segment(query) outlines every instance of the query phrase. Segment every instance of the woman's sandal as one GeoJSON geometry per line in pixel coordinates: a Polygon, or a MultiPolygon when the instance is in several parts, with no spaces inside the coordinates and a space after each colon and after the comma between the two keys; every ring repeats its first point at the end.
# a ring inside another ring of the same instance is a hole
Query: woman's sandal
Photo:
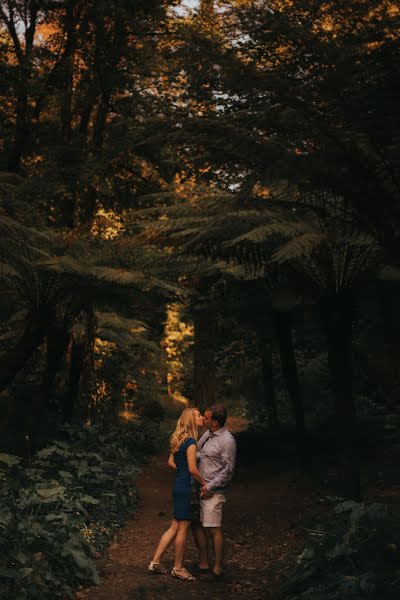
{"type": "Polygon", "coordinates": [[[192,581],[190,582],[196,581],[195,577],[194,577],[188,572],[186,568],[182,567],[184,568],[179,569],[173,568],[171,571],[171,575],[176,578],[187,581],[192,581]]]}
{"type": "Polygon", "coordinates": [[[168,570],[164,567],[163,567],[161,563],[151,562],[150,563],[148,567],[148,570],[157,574],[167,574],[168,570]]]}

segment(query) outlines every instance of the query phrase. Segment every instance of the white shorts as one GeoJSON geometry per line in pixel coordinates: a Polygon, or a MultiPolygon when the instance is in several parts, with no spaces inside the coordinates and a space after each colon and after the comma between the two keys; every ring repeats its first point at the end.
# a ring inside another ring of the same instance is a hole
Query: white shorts
{"type": "Polygon", "coordinates": [[[222,522],[222,512],[223,506],[226,500],[225,495],[220,493],[216,493],[209,498],[201,498],[200,505],[200,517],[201,523],[203,527],[220,527],[222,522]]]}

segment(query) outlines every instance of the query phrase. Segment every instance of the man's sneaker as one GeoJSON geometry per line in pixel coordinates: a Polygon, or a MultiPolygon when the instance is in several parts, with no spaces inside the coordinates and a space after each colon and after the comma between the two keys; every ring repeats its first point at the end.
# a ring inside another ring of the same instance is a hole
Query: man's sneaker
{"type": "Polygon", "coordinates": [[[200,581],[210,582],[212,583],[222,581],[224,578],[224,573],[218,574],[213,571],[214,570],[208,570],[210,571],[204,573],[199,576],[200,581]]]}
{"type": "Polygon", "coordinates": [[[193,563],[190,569],[191,571],[197,575],[201,575],[210,572],[210,567],[205,568],[201,568],[199,565],[199,563],[193,563]]]}

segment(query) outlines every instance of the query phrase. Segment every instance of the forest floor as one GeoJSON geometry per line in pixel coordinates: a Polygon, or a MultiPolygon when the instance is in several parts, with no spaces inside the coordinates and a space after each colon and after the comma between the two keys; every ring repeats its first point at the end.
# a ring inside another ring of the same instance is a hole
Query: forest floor
{"type": "MultiPolygon", "coordinates": [[[[170,525],[172,506],[171,491],[174,475],[166,465],[167,455],[163,454],[153,458],[143,471],[138,482],[141,499],[140,508],[136,514],[120,531],[104,557],[97,562],[102,581],[100,586],[78,590],[76,598],[86,600],[154,600],[160,598],[171,600],[195,600],[206,599],[219,600],[234,597],[255,600],[276,600],[280,595],[280,590],[287,572],[306,545],[307,529],[305,525],[316,516],[330,510],[321,499],[322,491],[313,478],[302,476],[282,460],[262,467],[258,464],[238,466],[224,509],[225,554],[226,574],[223,581],[216,583],[208,583],[197,580],[191,583],[174,579],[171,575],[157,575],[146,570],[162,533],[170,525]]],[[[187,569],[198,557],[190,534],[185,559],[187,569]]],[[[172,567],[173,551],[171,546],[165,558],[166,566],[172,567]]],[[[241,423],[231,419],[229,425],[231,430],[240,428],[241,423]]]]}

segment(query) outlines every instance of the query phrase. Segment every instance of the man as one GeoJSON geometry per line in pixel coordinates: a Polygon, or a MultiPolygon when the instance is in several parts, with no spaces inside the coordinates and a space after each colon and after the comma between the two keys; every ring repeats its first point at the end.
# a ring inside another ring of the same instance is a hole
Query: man
{"type": "Polygon", "coordinates": [[[201,487],[200,514],[201,523],[193,524],[193,533],[199,553],[199,561],[198,568],[201,580],[216,581],[222,576],[222,566],[224,538],[221,528],[223,506],[226,500],[225,491],[233,476],[236,456],[236,441],[225,425],[227,414],[226,409],[220,405],[215,405],[205,411],[203,422],[207,430],[197,443],[200,454],[199,470],[207,485],[201,487]],[[208,560],[207,536],[206,530],[210,535],[212,542],[215,561],[213,567],[210,571],[208,560]]]}

